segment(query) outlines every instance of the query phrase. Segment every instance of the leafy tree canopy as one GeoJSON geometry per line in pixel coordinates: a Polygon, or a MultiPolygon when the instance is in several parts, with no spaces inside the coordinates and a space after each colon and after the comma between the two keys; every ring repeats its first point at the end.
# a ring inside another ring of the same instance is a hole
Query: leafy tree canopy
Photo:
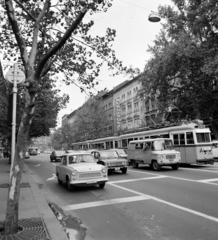
{"type": "Polygon", "coordinates": [[[149,46],[149,51],[152,55],[152,57],[145,67],[143,86],[144,94],[158,96],[159,102],[172,103],[183,111],[183,117],[188,116],[192,118],[199,117],[211,117],[213,123],[217,122],[217,106],[218,66],[218,25],[217,12],[218,8],[217,1],[211,0],[188,1],[178,0],[173,0],[176,8],[165,6],[159,7],[159,13],[166,21],[163,25],[162,29],[155,42],[154,46],[149,46]]]}

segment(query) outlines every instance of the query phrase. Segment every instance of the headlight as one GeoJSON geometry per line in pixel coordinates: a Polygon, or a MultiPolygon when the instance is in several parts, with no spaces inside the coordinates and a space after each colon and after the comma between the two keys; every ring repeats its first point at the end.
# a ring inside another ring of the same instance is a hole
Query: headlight
{"type": "Polygon", "coordinates": [[[159,161],[163,161],[164,159],[164,155],[158,155],[158,159],[159,161]]]}
{"type": "Polygon", "coordinates": [[[72,176],[76,176],[77,175],[77,171],[73,171],[72,174],[72,176]]]}
{"type": "Polygon", "coordinates": [[[104,174],[108,171],[104,168],[103,167],[102,171],[104,174]]]}
{"type": "Polygon", "coordinates": [[[182,155],[178,154],[176,156],[179,161],[181,160],[181,156],[182,155]]]}

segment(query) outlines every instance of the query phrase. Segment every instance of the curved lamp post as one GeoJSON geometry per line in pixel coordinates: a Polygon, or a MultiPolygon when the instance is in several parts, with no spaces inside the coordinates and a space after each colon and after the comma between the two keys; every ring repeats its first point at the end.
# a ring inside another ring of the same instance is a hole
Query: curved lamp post
{"type": "Polygon", "coordinates": [[[157,13],[153,12],[149,14],[148,20],[151,22],[159,22],[161,19],[159,15],[157,13]]]}

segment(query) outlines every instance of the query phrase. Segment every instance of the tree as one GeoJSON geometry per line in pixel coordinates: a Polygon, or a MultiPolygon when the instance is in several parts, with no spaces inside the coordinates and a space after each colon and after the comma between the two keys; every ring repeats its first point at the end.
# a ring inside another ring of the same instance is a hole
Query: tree
{"type": "Polygon", "coordinates": [[[77,141],[81,141],[85,140],[98,138],[103,136],[104,131],[104,127],[109,124],[108,123],[109,121],[105,111],[102,106],[102,103],[101,98],[91,97],[93,98],[88,99],[86,102],[77,113],[75,122],[74,123],[72,127],[73,127],[74,137],[73,142],[77,141]]]}
{"type": "Polygon", "coordinates": [[[2,31],[0,38],[1,46],[5,50],[3,58],[9,61],[13,60],[18,62],[25,73],[26,77],[25,86],[25,106],[21,120],[18,133],[14,159],[10,176],[10,180],[6,216],[4,230],[6,234],[16,233],[18,229],[18,213],[20,186],[28,137],[36,106],[37,96],[40,89],[40,84],[47,81],[46,75],[55,79],[56,73],[62,73],[64,82],[68,85],[72,83],[79,84],[84,91],[84,86],[91,89],[94,85],[94,79],[98,76],[101,66],[106,62],[110,70],[116,68],[116,73],[122,70],[126,70],[120,61],[116,58],[115,53],[111,48],[116,34],[115,30],[108,28],[104,37],[87,35],[94,22],[84,18],[88,10],[93,14],[94,12],[105,11],[112,5],[110,1],[92,0],[87,2],[83,1],[61,0],[54,2],[50,0],[31,0],[27,1],[23,0],[5,0],[0,3],[4,10],[6,17],[1,15],[0,20],[2,31]],[[16,56],[19,51],[20,55],[16,56]]]}
{"type": "Polygon", "coordinates": [[[218,59],[218,50],[217,13],[218,7],[216,1],[211,0],[207,1],[202,0],[198,1],[190,1],[173,0],[177,10],[169,6],[159,7],[159,13],[166,21],[160,33],[155,41],[154,46],[149,46],[149,51],[152,55],[152,57],[145,66],[143,85],[144,95],[151,93],[154,96],[158,96],[159,103],[172,104],[178,107],[183,113],[182,117],[199,118],[210,117],[214,131],[218,138],[218,126],[217,122],[218,117],[217,96],[218,77],[217,73],[218,59]]]}

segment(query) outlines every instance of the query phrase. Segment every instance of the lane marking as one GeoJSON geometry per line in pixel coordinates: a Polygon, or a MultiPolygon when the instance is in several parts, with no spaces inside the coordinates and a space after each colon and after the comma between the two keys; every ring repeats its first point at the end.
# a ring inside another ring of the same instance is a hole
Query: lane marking
{"type": "MultiPolygon", "coordinates": [[[[147,197],[151,199],[165,204],[181,210],[191,213],[196,215],[207,219],[213,221],[218,222],[218,218],[216,218],[212,216],[196,211],[188,208],[184,207],[181,206],[164,200],[148,195],[144,195],[147,197]]],[[[128,192],[133,192],[132,190],[124,187],[113,184],[110,185],[116,187],[117,187],[123,190],[130,191],[128,192]]],[[[143,193],[135,191],[134,192],[134,193],[138,193],[139,195],[143,196],[143,193]]]]}
{"type": "Polygon", "coordinates": [[[47,179],[46,181],[55,180],[56,180],[57,176],[56,178],[56,174],[52,174],[53,176],[52,177],[47,179]]]}
{"type": "Polygon", "coordinates": [[[167,178],[167,176],[158,175],[158,176],[143,178],[133,179],[123,180],[113,181],[109,181],[110,184],[117,183],[121,183],[132,182],[146,180],[158,179],[163,178],[167,178]]]}
{"type": "Polygon", "coordinates": [[[214,179],[210,179],[198,180],[198,182],[207,183],[218,181],[218,178],[212,178],[214,179]]]}
{"type": "Polygon", "coordinates": [[[143,194],[143,196],[139,196],[129,197],[123,198],[111,199],[100,201],[91,202],[87,203],[77,204],[64,206],[61,208],[65,211],[75,210],[87,208],[102,206],[116,204],[122,203],[133,202],[138,201],[151,199],[149,198],[151,197],[143,194]]]}
{"type": "MultiPolygon", "coordinates": [[[[218,186],[216,185],[218,184],[211,182],[204,182],[204,180],[195,180],[183,178],[177,177],[168,176],[164,175],[161,175],[162,176],[166,176],[166,178],[170,178],[184,181],[188,181],[198,183],[202,181],[202,183],[214,185],[218,186]]],[[[138,173],[146,174],[150,174],[150,173],[138,171],[131,170],[127,170],[130,171],[138,173]]],[[[151,173],[151,175],[153,175],[160,176],[160,175],[151,173]]]]}

